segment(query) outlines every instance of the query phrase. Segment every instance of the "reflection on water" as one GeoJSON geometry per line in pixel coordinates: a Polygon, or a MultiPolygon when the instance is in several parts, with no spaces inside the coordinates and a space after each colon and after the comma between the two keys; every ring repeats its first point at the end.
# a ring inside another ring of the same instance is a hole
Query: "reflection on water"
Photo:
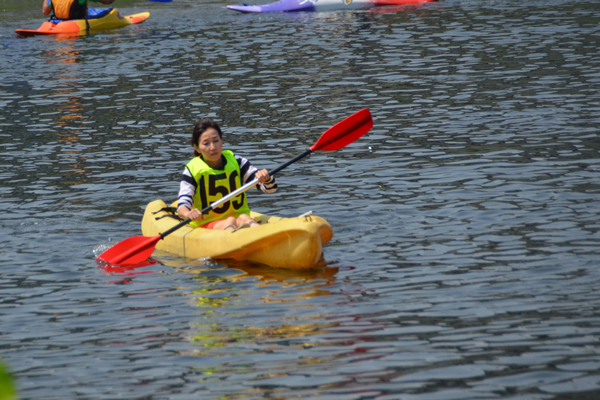
{"type": "Polygon", "coordinates": [[[598,342],[599,154],[598,128],[600,59],[597,50],[600,5],[589,1],[481,2],[446,1],[400,10],[249,15],[228,12],[222,3],[187,1],[161,3],[119,0],[127,14],[148,9],[152,15],[143,25],[67,40],[52,37],[17,39],[12,32],[38,20],[13,8],[0,15],[0,183],[0,271],[0,357],[14,372],[22,399],[190,398],[475,399],[595,399],[600,391],[598,342]],[[376,122],[370,134],[337,152],[317,152],[279,175],[280,189],[275,196],[248,195],[253,210],[288,218],[312,210],[332,224],[336,235],[324,249],[324,262],[312,271],[289,271],[249,264],[184,259],[157,252],[147,265],[106,268],[96,265],[93,251],[139,233],[144,206],[154,199],[176,200],[181,170],[191,156],[188,140],[194,121],[207,115],[222,122],[226,147],[267,169],[282,164],[312,145],[330,125],[367,106],[376,122]]]}

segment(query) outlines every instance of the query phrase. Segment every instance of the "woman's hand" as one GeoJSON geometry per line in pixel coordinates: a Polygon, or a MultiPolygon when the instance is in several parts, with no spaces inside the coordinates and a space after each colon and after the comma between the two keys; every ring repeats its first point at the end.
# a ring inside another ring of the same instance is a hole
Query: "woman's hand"
{"type": "Polygon", "coordinates": [[[258,182],[264,183],[270,180],[270,176],[265,168],[264,170],[260,170],[255,173],[255,177],[260,181],[258,182]]]}
{"type": "Polygon", "coordinates": [[[195,221],[199,219],[205,219],[205,218],[198,209],[194,208],[195,209],[190,210],[186,207],[182,206],[182,207],[178,208],[177,213],[178,211],[179,216],[185,219],[189,218],[193,221],[195,221]]]}

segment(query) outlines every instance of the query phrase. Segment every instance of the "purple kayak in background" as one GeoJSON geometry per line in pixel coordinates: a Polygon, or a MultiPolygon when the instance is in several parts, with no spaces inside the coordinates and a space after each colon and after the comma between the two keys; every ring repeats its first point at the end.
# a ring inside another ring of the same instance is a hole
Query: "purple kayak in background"
{"type": "Polygon", "coordinates": [[[345,9],[366,9],[381,6],[408,5],[412,5],[429,2],[434,0],[280,0],[276,2],[262,5],[255,5],[243,4],[239,6],[227,6],[228,9],[246,13],[283,12],[291,12],[306,11],[310,12],[338,10],[345,9]]]}

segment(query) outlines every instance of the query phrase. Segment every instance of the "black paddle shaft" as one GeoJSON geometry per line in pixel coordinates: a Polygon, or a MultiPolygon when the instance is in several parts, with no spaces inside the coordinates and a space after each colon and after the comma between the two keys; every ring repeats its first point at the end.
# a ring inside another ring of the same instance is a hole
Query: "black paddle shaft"
{"type": "Polygon", "coordinates": [[[166,236],[177,230],[185,225],[189,224],[192,220],[189,218],[187,218],[187,219],[183,221],[164,232],[159,234],[162,240],[166,236]]]}
{"type": "Polygon", "coordinates": [[[277,173],[292,164],[298,161],[308,155],[312,153],[312,150],[309,148],[304,152],[300,154],[291,160],[285,163],[271,171],[269,171],[269,175],[271,176],[277,173]]]}

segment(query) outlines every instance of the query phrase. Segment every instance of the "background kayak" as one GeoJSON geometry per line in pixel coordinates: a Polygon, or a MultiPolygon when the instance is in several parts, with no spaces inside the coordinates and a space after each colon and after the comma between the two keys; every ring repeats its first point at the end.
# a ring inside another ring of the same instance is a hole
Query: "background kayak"
{"type": "Polygon", "coordinates": [[[436,0],[281,0],[276,2],[262,5],[253,5],[243,4],[240,6],[227,6],[228,9],[248,13],[273,12],[315,11],[327,11],[345,9],[366,9],[380,6],[403,5],[412,5],[434,1],[436,0]]]}
{"type": "Polygon", "coordinates": [[[46,21],[37,30],[23,29],[18,29],[14,31],[21,36],[43,35],[54,34],[85,34],[88,30],[89,23],[89,31],[113,29],[143,22],[149,17],[150,12],[144,12],[126,16],[122,18],[119,17],[118,10],[111,8],[109,12],[98,18],[87,19],[87,25],[85,19],[60,21],[56,20],[46,21]]]}

